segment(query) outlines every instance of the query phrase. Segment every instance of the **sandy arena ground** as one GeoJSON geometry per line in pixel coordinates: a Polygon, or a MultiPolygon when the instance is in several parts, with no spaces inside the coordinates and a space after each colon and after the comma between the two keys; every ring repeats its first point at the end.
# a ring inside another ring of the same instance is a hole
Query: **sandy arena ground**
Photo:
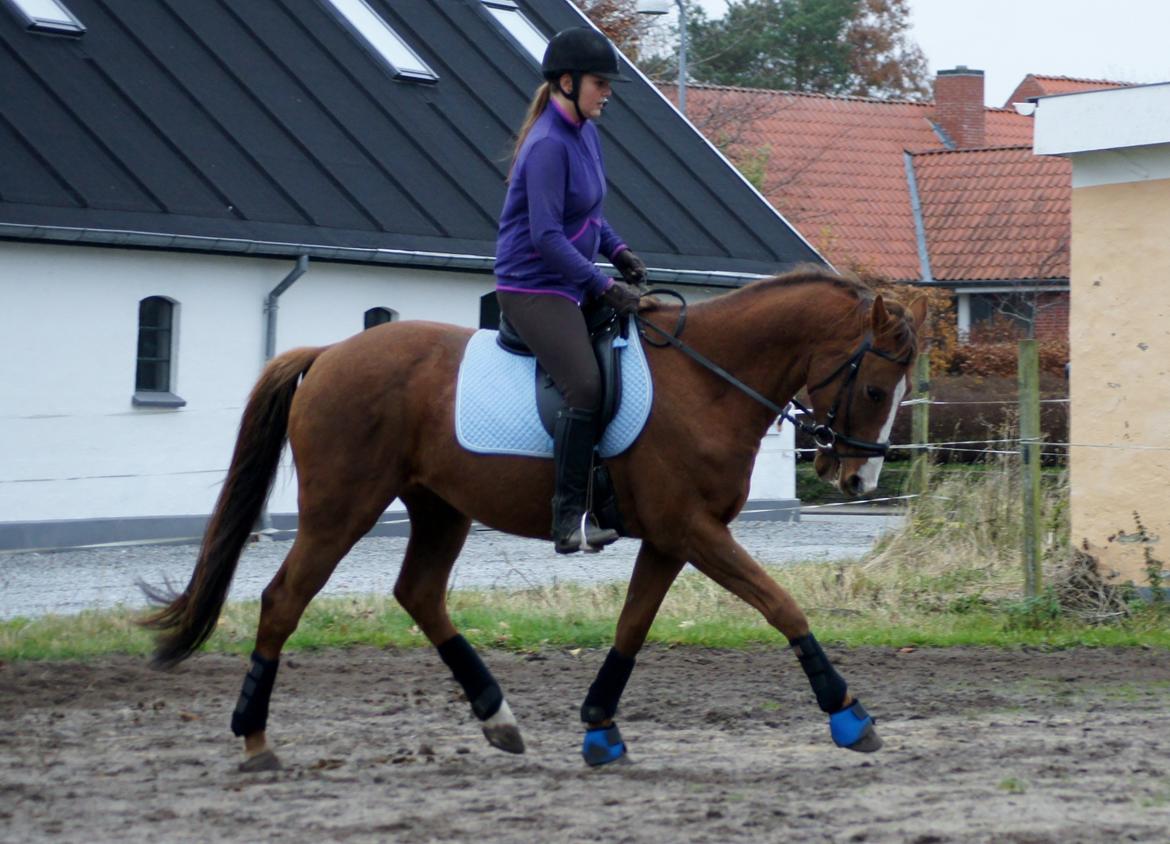
{"type": "Polygon", "coordinates": [[[1124,650],[835,649],[829,651],[878,722],[887,746],[869,757],[835,748],[794,658],[780,648],[739,652],[655,647],[641,655],[618,718],[635,763],[588,770],[579,759],[578,707],[604,652],[486,653],[521,723],[529,753],[514,757],[488,747],[456,686],[431,650],[383,651],[368,648],[286,655],[273,699],[270,734],[286,768],[278,773],[238,774],[239,747],[226,726],[247,664],[243,658],[201,654],[168,675],[152,671],[140,660],[122,657],[81,664],[15,663],[0,665],[0,840],[91,842],[247,841],[562,842],[1063,842],[1170,842],[1170,659],[1164,651],[1124,650]]]}

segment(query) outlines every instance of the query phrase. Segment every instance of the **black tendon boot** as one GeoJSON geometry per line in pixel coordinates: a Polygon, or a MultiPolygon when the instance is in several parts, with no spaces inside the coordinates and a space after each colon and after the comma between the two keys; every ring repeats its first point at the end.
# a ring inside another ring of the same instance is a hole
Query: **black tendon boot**
{"type": "Polygon", "coordinates": [[[581,550],[596,551],[618,539],[617,531],[599,528],[588,514],[587,505],[588,488],[595,437],[596,413],[591,411],[566,407],[558,412],[554,433],[554,460],[556,476],[555,494],[552,500],[553,520],[552,530],[556,552],[566,554],[581,550]]]}

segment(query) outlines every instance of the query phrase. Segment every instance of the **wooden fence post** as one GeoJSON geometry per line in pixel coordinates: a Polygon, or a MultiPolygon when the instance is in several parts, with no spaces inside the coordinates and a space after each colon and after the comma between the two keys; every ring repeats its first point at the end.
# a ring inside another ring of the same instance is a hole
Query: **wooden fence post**
{"type": "MultiPolygon", "coordinates": [[[[929,348],[922,351],[916,359],[913,377],[913,394],[918,403],[912,405],[912,423],[911,440],[914,445],[926,445],[929,440],[929,419],[930,377],[931,362],[929,348]]],[[[924,448],[916,450],[911,460],[908,490],[911,494],[920,495],[925,494],[929,481],[930,456],[928,450],[924,448]]]]}
{"type": "Polygon", "coordinates": [[[1023,502],[1023,555],[1025,594],[1028,598],[1038,596],[1042,588],[1041,497],[1039,374],[1038,347],[1034,339],[1020,341],[1018,366],[1020,446],[1021,452],[1021,482],[1023,502]]]}

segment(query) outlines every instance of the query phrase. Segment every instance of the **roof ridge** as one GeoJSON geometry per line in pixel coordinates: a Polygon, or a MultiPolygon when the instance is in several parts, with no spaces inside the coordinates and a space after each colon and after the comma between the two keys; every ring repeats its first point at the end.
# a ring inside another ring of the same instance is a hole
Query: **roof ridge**
{"type": "MultiPolygon", "coordinates": [[[[933,100],[886,99],[853,95],[830,94],[819,92],[810,92],[742,86],[687,82],[687,90],[727,91],[754,94],[776,95],[833,101],[847,101],[885,105],[908,105],[927,108],[933,108],[937,103],[933,100]]],[[[1016,111],[1011,107],[985,106],[985,111],[999,112],[1017,115],[1016,111]]],[[[678,87],[676,82],[655,82],[658,87],[678,87]]]]}
{"type": "Polygon", "coordinates": [[[1064,81],[1088,83],[1101,83],[1115,85],[1121,87],[1133,86],[1135,83],[1123,81],[1098,78],[1075,77],[1060,75],[1030,73],[1029,75],[1036,79],[1041,79],[1057,81],[1064,81]]]}
{"type": "MultiPolygon", "coordinates": [[[[928,107],[933,105],[933,101],[921,101],[905,99],[885,99],[852,95],[835,94],[742,86],[688,82],[686,86],[688,91],[695,90],[734,91],[738,92],[801,97],[816,99],[857,101],[880,104],[905,105],[923,106],[928,107]]],[[[660,87],[678,87],[676,82],[655,82],[660,87]]]]}
{"type": "Polygon", "coordinates": [[[913,156],[922,155],[934,155],[977,152],[988,152],[997,151],[1033,149],[1033,144],[1006,144],[1002,145],[991,145],[987,146],[953,149],[948,148],[938,149],[906,150],[907,153],[913,156]]]}

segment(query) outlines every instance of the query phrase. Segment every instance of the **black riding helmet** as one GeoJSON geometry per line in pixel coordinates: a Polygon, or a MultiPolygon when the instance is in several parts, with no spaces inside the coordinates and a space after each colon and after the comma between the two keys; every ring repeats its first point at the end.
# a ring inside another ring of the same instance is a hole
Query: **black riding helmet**
{"type": "Polygon", "coordinates": [[[609,40],[596,29],[585,27],[576,27],[563,30],[555,35],[548,44],[542,62],[542,74],[547,81],[554,82],[565,73],[571,74],[573,82],[572,92],[566,95],[574,104],[580,118],[584,119],[577,104],[581,80],[583,74],[591,74],[615,82],[630,81],[621,72],[617,52],[609,40]]]}

